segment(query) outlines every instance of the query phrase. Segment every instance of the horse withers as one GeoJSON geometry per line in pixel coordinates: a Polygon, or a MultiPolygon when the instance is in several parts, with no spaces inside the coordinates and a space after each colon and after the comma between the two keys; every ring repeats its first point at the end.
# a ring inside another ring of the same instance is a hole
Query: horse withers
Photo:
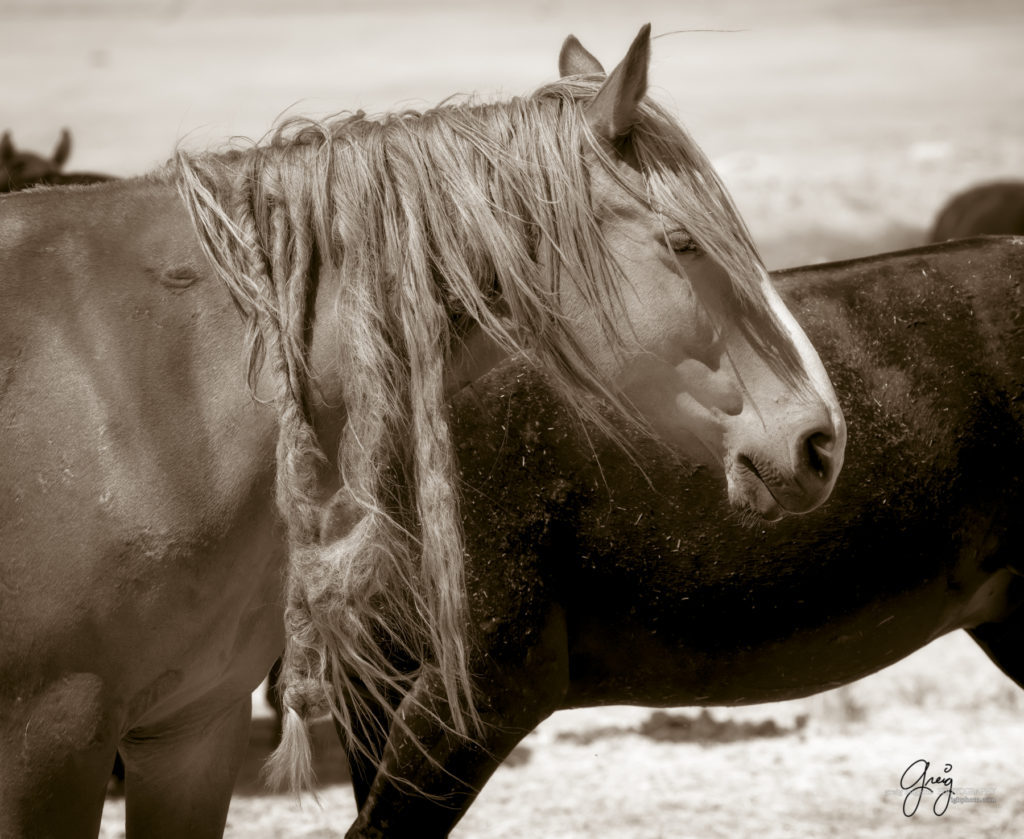
{"type": "Polygon", "coordinates": [[[945,633],[964,627],[1009,676],[1024,687],[1024,531],[1020,526],[1024,479],[1024,238],[990,238],[775,273],[779,291],[821,352],[850,422],[848,466],[829,503],[803,518],[755,528],[731,514],[710,471],[678,462],[646,441],[636,462],[614,445],[591,436],[595,449],[576,434],[564,408],[539,378],[517,365],[504,366],[459,397],[454,413],[462,472],[475,667],[487,726],[479,743],[453,736],[435,720],[445,711],[427,677],[402,704],[402,726],[393,726],[379,765],[354,753],[350,760],[360,813],[348,836],[444,837],[517,742],[554,710],[610,704],[659,706],[748,704],[795,698],[829,689],[877,671],[945,633]]]}
{"type": "Polygon", "coordinates": [[[471,735],[487,712],[473,704],[467,648],[461,517],[446,403],[454,389],[479,377],[503,353],[525,351],[581,416],[614,431],[614,416],[678,447],[724,476],[731,509],[768,519],[815,509],[828,497],[843,459],[846,426],[823,366],[768,280],[742,223],[702,153],[673,119],[646,96],[650,32],[646,26],[610,75],[572,38],[560,56],[564,78],[525,98],[494,104],[453,103],[425,112],[288,124],[262,145],[205,155],[179,154],[168,168],[147,177],[79,190],[31,190],[0,199],[0,610],[0,834],[6,837],[95,835],[115,750],[125,759],[127,829],[130,836],[220,836],[247,734],[251,695],[288,639],[285,744],[278,767],[302,780],[303,719],[330,710],[356,745],[365,724],[346,713],[362,696],[371,711],[427,678],[437,685],[454,729],[471,735]]]}

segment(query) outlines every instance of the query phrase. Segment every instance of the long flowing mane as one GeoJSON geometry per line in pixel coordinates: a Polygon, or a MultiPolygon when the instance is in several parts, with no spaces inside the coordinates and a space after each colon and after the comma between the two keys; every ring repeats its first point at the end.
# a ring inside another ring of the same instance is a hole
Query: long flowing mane
{"type": "MultiPolygon", "coordinates": [[[[371,119],[362,114],[287,123],[261,146],[217,154],[177,154],[174,175],[207,255],[230,290],[250,330],[250,379],[265,366],[275,374],[279,420],[277,496],[289,537],[284,703],[290,710],[278,769],[303,786],[302,720],[331,711],[349,734],[350,748],[365,748],[358,715],[367,700],[389,707],[421,675],[429,674],[452,709],[452,728],[470,735],[478,723],[468,662],[462,539],[455,468],[446,410],[445,372],[451,352],[468,324],[475,323],[510,353],[527,352],[583,418],[608,424],[589,396],[598,392],[621,415],[628,415],[578,344],[560,296],[561,283],[576,284],[616,348],[628,346],[629,327],[619,312],[620,271],[602,238],[591,193],[588,159],[616,171],[589,128],[582,109],[600,87],[601,78],[574,77],[548,86],[529,97],[494,104],[450,103],[422,113],[404,112],[371,119]],[[337,366],[343,378],[345,425],[336,459],[323,451],[311,422],[317,384],[307,363],[315,299],[326,288],[341,324],[337,366]],[[336,467],[341,489],[325,493],[323,477],[336,467]]],[[[798,369],[783,340],[765,340],[765,303],[759,290],[764,268],[731,202],[699,148],[663,110],[646,100],[631,142],[646,184],[640,199],[686,227],[704,250],[728,269],[741,326],[782,371],[798,369]]]]}

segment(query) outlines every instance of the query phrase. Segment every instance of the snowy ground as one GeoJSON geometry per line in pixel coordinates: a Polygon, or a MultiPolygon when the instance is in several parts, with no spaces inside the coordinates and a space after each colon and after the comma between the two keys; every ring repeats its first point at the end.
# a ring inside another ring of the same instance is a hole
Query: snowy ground
{"type": "MultiPolygon", "coordinates": [[[[652,20],[656,33],[679,29],[740,30],[672,35],[655,42],[651,75],[656,95],[676,110],[718,166],[773,268],[918,244],[938,207],[950,193],[978,180],[1024,174],[1024,8],[1018,0],[889,2],[885,0],[702,0],[616,4],[602,0],[522,0],[518,3],[295,0],[284,14],[269,0],[0,0],[0,123],[25,148],[51,149],[61,126],[71,127],[76,141],[70,167],[133,175],[164,161],[179,141],[195,147],[217,143],[234,134],[260,137],[282,112],[309,114],[430,104],[453,92],[522,93],[552,77],[561,39],[572,30],[607,65],[618,59],[642,22],[652,20]]],[[[650,710],[603,709],[559,714],[526,739],[515,760],[500,769],[456,832],[463,837],[739,837],[1013,837],[1024,819],[1024,694],[1017,693],[962,633],[942,640],[891,669],[838,692],[787,704],[714,712],[715,719],[774,719],[783,727],[807,713],[807,726],[788,735],[727,743],[665,742],[637,733],[650,710]],[[938,769],[950,762],[957,787],[980,789],[989,800],[958,804],[938,819],[925,802],[913,819],[902,816],[899,774],[920,757],[938,769]]],[[[261,794],[253,774],[264,747],[257,743],[228,817],[230,837],[341,837],[354,814],[349,786],[329,783],[320,793],[324,807],[261,794]]],[[[123,836],[123,800],[112,798],[104,815],[103,837],[123,836]]]]}

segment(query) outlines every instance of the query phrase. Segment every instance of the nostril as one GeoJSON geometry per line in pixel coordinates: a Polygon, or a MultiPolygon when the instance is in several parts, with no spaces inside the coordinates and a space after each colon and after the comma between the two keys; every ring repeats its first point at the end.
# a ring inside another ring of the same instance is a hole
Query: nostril
{"type": "Polygon", "coordinates": [[[825,480],[829,472],[830,456],[835,445],[834,438],[827,434],[818,431],[807,438],[804,449],[808,468],[817,475],[819,479],[825,480]]]}

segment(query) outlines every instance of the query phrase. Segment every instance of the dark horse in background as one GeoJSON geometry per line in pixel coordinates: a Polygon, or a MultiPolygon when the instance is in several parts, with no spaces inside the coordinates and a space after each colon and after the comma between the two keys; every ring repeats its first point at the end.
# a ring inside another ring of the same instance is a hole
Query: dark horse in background
{"type": "Polygon", "coordinates": [[[987,234],[1001,234],[1024,235],[1024,180],[1008,180],[975,185],[953,196],[939,212],[928,239],[932,243],[987,234]]]}
{"type": "Polygon", "coordinates": [[[43,185],[85,185],[115,179],[108,175],[88,172],[66,173],[62,171],[71,153],[71,135],[68,129],[62,129],[57,145],[52,155],[48,157],[16,149],[9,131],[5,131],[0,139],[0,193],[17,191],[43,185]]]}
{"type": "Polygon", "coordinates": [[[518,367],[507,365],[459,396],[456,431],[462,467],[475,657],[486,729],[478,745],[449,735],[436,720],[446,714],[430,684],[421,684],[405,702],[405,728],[393,726],[379,767],[350,757],[359,815],[348,836],[445,836],[514,745],[554,710],[608,704],[664,706],[749,704],[800,697],[839,686],[879,670],[946,633],[963,627],[1013,680],[1024,685],[1024,527],[1024,238],[991,238],[776,273],[777,286],[825,361],[848,418],[850,457],[831,501],[805,518],[752,527],[727,510],[717,479],[703,468],[682,468],[659,447],[638,441],[636,462],[608,442],[587,447],[543,383],[518,367]]]}

